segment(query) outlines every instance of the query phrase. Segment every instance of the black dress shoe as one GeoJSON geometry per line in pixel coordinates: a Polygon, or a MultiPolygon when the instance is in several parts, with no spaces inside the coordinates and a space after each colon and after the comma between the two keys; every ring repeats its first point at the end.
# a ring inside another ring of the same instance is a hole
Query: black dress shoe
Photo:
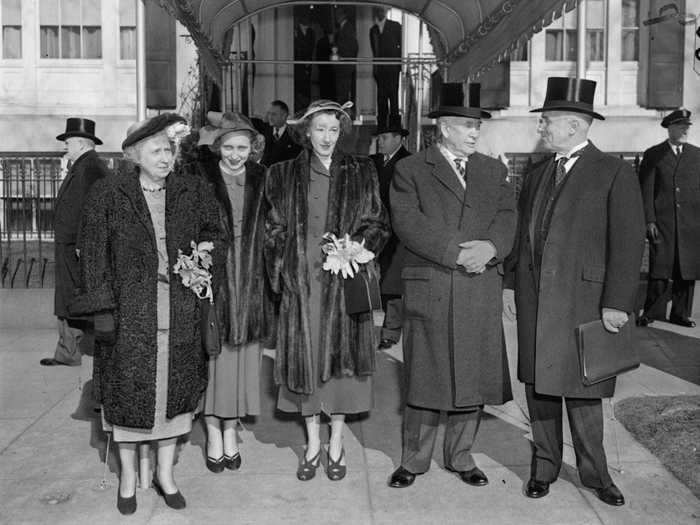
{"type": "Polygon", "coordinates": [[[696,322],[688,318],[685,318],[673,316],[669,318],[669,322],[680,326],[692,328],[696,326],[696,322]]]}
{"type": "Polygon", "coordinates": [[[152,484],[157,493],[162,496],[167,506],[173,509],[178,510],[184,509],[186,506],[186,501],[179,490],[173,494],[169,494],[165,492],[157,480],[154,477],[152,484]]]}
{"type": "Polygon", "coordinates": [[[530,498],[540,498],[546,496],[549,492],[550,482],[539,481],[533,478],[528,481],[526,488],[525,495],[530,498]]]}
{"type": "Polygon", "coordinates": [[[625,500],[623,495],[619,489],[613,484],[608,487],[603,489],[595,489],[595,493],[600,500],[609,505],[616,506],[621,506],[625,504],[625,500]]]}
{"type": "Polygon", "coordinates": [[[40,365],[45,366],[80,366],[80,363],[72,364],[59,361],[54,358],[42,358],[40,361],[40,365]]]}
{"type": "Polygon", "coordinates": [[[390,348],[396,344],[396,342],[386,338],[385,338],[380,341],[380,342],[378,346],[378,349],[382,350],[390,348]]]}
{"type": "Polygon", "coordinates": [[[223,454],[221,458],[215,459],[208,456],[206,458],[206,466],[211,472],[216,473],[220,473],[224,471],[225,465],[225,460],[223,454]]]}
{"type": "Polygon", "coordinates": [[[136,512],[137,507],[136,494],[126,498],[121,496],[118,489],[117,507],[119,511],[122,515],[130,515],[136,512]]]}
{"type": "Polygon", "coordinates": [[[472,470],[457,472],[462,481],[470,485],[475,486],[484,486],[488,484],[488,479],[484,473],[477,467],[470,469],[472,470]]]}
{"type": "Polygon", "coordinates": [[[638,318],[636,322],[637,326],[640,326],[645,327],[654,322],[654,320],[644,315],[643,315],[638,318]]]}
{"type": "Polygon", "coordinates": [[[392,474],[388,484],[390,487],[397,488],[404,488],[412,485],[416,478],[416,474],[412,473],[401,466],[392,473],[392,474]]]}
{"type": "Polygon", "coordinates": [[[223,455],[223,462],[226,468],[230,470],[237,470],[241,467],[242,459],[240,453],[237,453],[232,456],[223,455]]]}

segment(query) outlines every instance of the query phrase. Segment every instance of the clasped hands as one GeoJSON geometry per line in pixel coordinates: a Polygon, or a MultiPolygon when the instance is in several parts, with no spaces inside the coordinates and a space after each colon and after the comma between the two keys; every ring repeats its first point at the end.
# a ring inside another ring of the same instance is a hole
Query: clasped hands
{"type": "Polygon", "coordinates": [[[468,273],[478,274],[484,272],[488,262],[496,256],[496,249],[492,242],[481,240],[475,240],[461,243],[459,245],[461,249],[455,264],[463,266],[468,273]]]}

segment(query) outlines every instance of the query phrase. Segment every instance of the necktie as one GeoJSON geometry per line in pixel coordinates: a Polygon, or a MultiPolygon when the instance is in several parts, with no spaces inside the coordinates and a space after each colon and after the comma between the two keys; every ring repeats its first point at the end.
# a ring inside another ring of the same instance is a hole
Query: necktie
{"type": "Polygon", "coordinates": [[[676,145],[678,146],[675,146],[675,150],[676,156],[680,156],[682,152],[682,149],[680,145],[676,145]]]}
{"type": "Polygon", "coordinates": [[[385,167],[388,163],[390,159],[391,158],[387,155],[384,155],[383,158],[383,164],[385,167]]]}
{"type": "Polygon", "coordinates": [[[456,158],[454,159],[455,165],[460,175],[466,184],[467,168],[466,164],[467,162],[465,158],[464,158],[456,158]]]}
{"type": "Polygon", "coordinates": [[[555,185],[558,186],[563,180],[566,176],[567,173],[565,165],[569,160],[581,156],[581,150],[573,152],[569,157],[564,156],[559,158],[556,162],[555,171],[555,185]]]}
{"type": "Polygon", "coordinates": [[[273,132],[273,136],[275,141],[279,140],[279,129],[277,128],[275,128],[273,132]]]}

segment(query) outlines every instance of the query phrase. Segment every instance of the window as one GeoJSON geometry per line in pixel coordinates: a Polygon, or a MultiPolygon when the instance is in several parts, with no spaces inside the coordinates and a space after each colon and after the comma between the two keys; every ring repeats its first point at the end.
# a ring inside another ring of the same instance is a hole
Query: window
{"type": "Polygon", "coordinates": [[[576,11],[571,11],[563,14],[552,23],[545,33],[545,60],[550,61],[576,61],[577,57],[576,11]]]}
{"type": "Polygon", "coordinates": [[[622,0],[622,27],[621,40],[621,59],[624,61],[637,61],[639,57],[639,0],[622,0]]]}
{"type": "Polygon", "coordinates": [[[73,58],[96,59],[102,58],[101,9],[99,0],[40,0],[40,58],[73,58]]]}
{"type": "Polygon", "coordinates": [[[586,4],[586,55],[588,61],[604,61],[605,57],[605,4],[604,0],[587,0],[586,4]]]}
{"type": "Polygon", "coordinates": [[[21,58],[21,32],[22,28],[21,19],[21,11],[20,0],[2,0],[0,14],[0,20],[2,24],[2,58],[11,59],[17,59],[21,58]]]}
{"type": "Polygon", "coordinates": [[[135,2],[132,0],[120,0],[119,12],[120,20],[120,59],[125,60],[134,60],[136,57],[136,23],[135,2]]]}

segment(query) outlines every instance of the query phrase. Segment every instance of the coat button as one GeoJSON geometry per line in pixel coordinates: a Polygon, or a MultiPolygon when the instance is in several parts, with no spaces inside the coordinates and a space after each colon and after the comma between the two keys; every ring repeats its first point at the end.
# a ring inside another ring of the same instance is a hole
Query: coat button
{"type": "Polygon", "coordinates": [[[680,208],[680,203],[677,203],[676,206],[678,208],[680,208]]]}
{"type": "Polygon", "coordinates": [[[680,192],[680,188],[678,186],[677,188],[676,186],[675,190],[678,194],[680,192]]]}

